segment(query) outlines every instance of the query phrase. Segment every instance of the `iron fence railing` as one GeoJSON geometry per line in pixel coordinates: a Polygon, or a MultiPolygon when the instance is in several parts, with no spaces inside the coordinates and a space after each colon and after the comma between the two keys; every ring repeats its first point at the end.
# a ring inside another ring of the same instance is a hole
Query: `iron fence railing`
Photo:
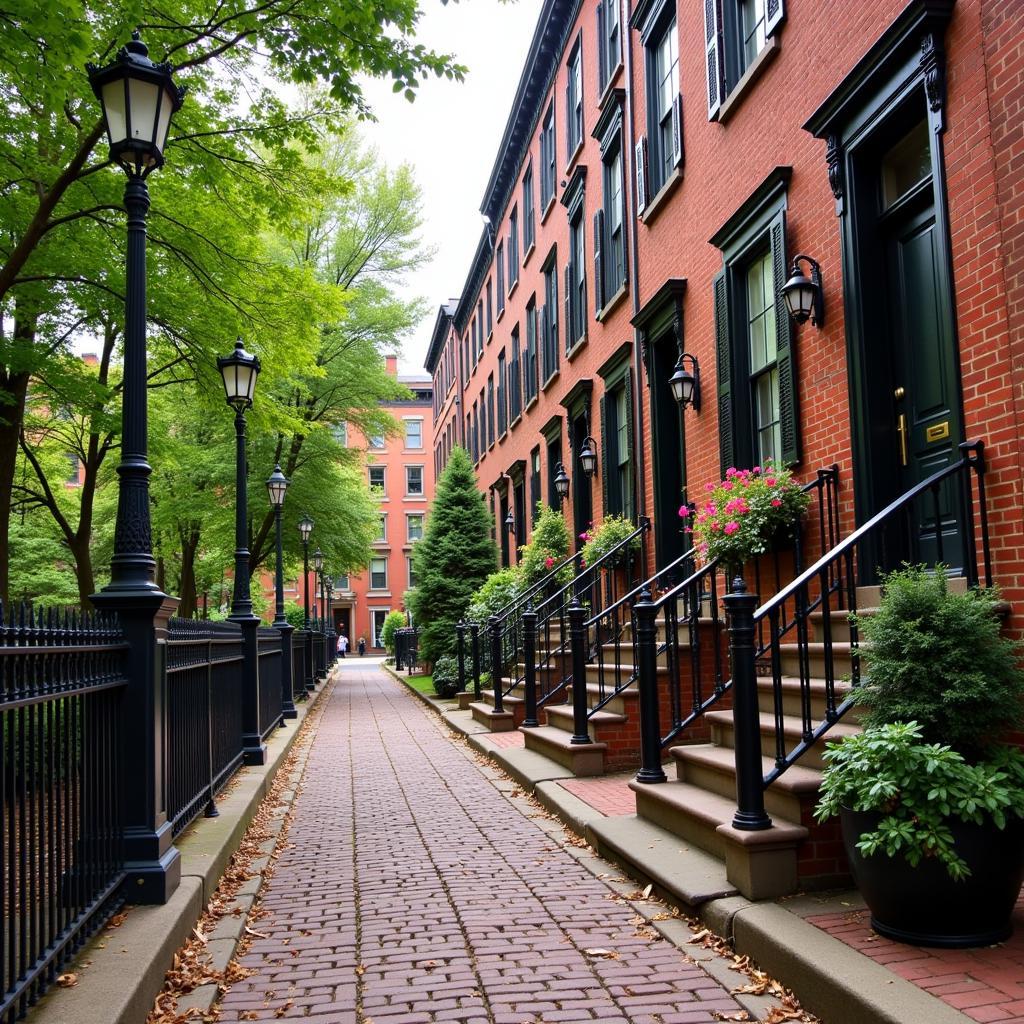
{"type": "Polygon", "coordinates": [[[296,702],[307,699],[308,694],[306,686],[307,669],[306,665],[307,635],[304,630],[298,629],[293,632],[291,649],[292,665],[292,678],[293,700],[296,702]]]}
{"type": "Polygon", "coordinates": [[[279,725],[283,724],[282,711],[282,659],[283,655],[281,634],[275,627],[259,627],[258,634],[258,653],[260,732],[265,740],[279,725]]]}
{"type": "Polygon", "coordinates": [[[119,907],[124,870],[121,786],[121,699],[126,686],[127,647],[115,619],[104,614],[46,612],[23,605],[13,617],[0,606],[0,808],[3,814],[0,841],[0,1023],[9,1024],[23,1015],[85,941],[119,907]]]}
{"type": "Polygon", "coordinates": [[[419,630],[413,627],[408,627],[395,630],[395,663],[396,671],[406,669],[410,675],[414,673],[419,659],[418,648],[419,630]]]}

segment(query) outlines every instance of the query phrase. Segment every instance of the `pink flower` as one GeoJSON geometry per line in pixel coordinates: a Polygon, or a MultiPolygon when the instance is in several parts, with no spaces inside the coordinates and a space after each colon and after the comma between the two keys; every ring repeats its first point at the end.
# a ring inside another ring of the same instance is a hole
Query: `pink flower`
{"type": "Polygon", "coordinates": [[[772,507],[779,507],[782,505],[782,501],[777,498],[773,498],[770,503],[772,507]]]}
{"type": "Polygon", "coordinates": [[[763,471],[762,470],[760,466],[755,466],[752,471],[755,475],[759,474],[763,471]]]}
{"type": "Polygon", "coordinates": [[[730,535],[738,531],[740,527],[738,523],[734,521],[730,521],[725,525],[724,530],[725,534],[730,535]]]}
{"type": "Polygon", "coordinates": [[[709,482],[705,484],[705,489],[707,492],[711,492],[715,490],[715,485],[709,482]]]}
{"type": "Polygon", "coordinates": [[[684,527],[684,533],[688,534],[692,534],[693,532],[692,528],[688,527],[684,527]]]}
{"type": "Polygon", "coordinates": [[[727,481],[722,484],[722,489],[728,491],[733,489],[733,484],[731,481],[727,481]]]}
{"type": "Polygon", "coordinates": [[[737,470],[733,467],[731,467],[726,470],[726,478],[731,479],[737,475],[737,470]]]}
{"type": "Polygon", "coordinates": [[[713,531],[717,531],[721,528],[719,522],[715,519],[711,519],[708,524],[709,528],[713,531]]]}
{"type": "Polygon", "coordinates": [[[555,562],[552,556],[548,556],[545,560],[545,567],[549,569],[553,568],[555,562]]]}
{"type": "Polygon", "coordinates": [[[684,504],[680,507],[679,512],[679,516],[685,518],[689,517],[690,513],[689,506],[684,504]]]}
{"type": "Polygon", "coordinates": [[[775,486],[776,482],[777,482],[775,477],[766,477],[765,483],[769,486],[775,486]]]}
{"type": "Polygon", "coordinates": [[[705,506],[705,512],[712,515],[716,513],[717,509],[715,503],[711,501],[708,501],[705,506]]]}

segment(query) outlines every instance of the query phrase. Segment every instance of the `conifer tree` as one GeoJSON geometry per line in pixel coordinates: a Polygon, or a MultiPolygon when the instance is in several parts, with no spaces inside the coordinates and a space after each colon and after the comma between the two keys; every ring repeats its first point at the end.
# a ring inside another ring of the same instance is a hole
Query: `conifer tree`
{"type": "Polygon", "coordinates": [[[415,546],[414,565],[417,582],[412,610],[420,630],[419,648],[422,658],[431,663],[456,651],[456,623],[465,615],[474,592],[496,568],[497,554],[488,513],[479,491],[470,459],[464,449],[456,447],[451,452],[447,466],[439,477],[424,536],[415,546]]]}

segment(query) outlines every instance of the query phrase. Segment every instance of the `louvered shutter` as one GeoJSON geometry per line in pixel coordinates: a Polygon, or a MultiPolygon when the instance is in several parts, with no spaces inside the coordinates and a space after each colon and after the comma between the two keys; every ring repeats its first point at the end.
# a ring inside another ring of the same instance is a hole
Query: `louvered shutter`
{"type": "Polygon", "coordinates": [[[601,465],[602,485],[602,504],[603,516],[607,517],[610,513],[609,502],[609,481],[611,470],[612,456],[609,449],[607,423],[606,395],[602,395],[599,401],[600,425],[600,445],[599,460],[601,465]]]}
{"type": "Polygon", "coordinates": [[[605,300],[605,281],[603,252],[604,248],[604,212],[600,209],[595,212],[594,219],[594,267],[595,289],[595,317],[603,307],[605,300]]]}
{"type": "Polygon", "coordinates": [[[641,136],[635,145],[635,156],[637,191],[636,201],[638,218],[647,206],[647,143],[646,136],[641,136]]]}
{"type": "Polygon", "coordinates": [[[573,265],[569,260],[564,269],[564,278],[565,292],[564,299],[565,325],[565,346],[567,351],[571,348],[576,339],[572,336],[574,332],[572,275],[573,265]]]}
{"type": "Polygon", "coordinates": [[[728,317],[728,303],[726,273],[725,269],[715,276],[713,287],[714,291],[715,326],[718,394],[718,422],[721,468],[723,478],[727,469],[735,465],[734,423],[732,385],[732,358],[728,317]]]}
{"type": "Polygon", "coordinates": [[[596,37],[598,45],[599,63],[599,91],[603,89],[607,81],[610,70],[608,66],[608,58],[605,27],[606,19],[605,5],[604,0],[599,0],[596,11],[596,20],[597,24],[596,37]]]}
{"type": "Polygon", "coordinates": [[[676,95],[673,100],[672,109],[672,142],[673,148],[672,159],[674,167],[682,167],[684,154],[682,128],[682,95],[676,95]]]}
{"type": "Polygon", "coordinates": [[[765,11],[765,30],[767,35],[773,34],[780,25],[784,17],[784,0],[766,0],[765,11]]]}
{"type": "Polygon", "coordinates": [[[771,223],[770,234],[774,284],[774,303],[779,391],[779,406],[781,445],[781,460],[787,465],[797,464],[801,459],[800,442],[798,390],[797,370],[793,342],[792,322],[786,307],[781,289],[787,278],[785,235],[785,211],[781,211],[771,223]]]}
{"type": "Polygon", "coordinates": [[[721,13],[719,7],[720,0],[704,0],[704,10],[708,104],[708,120],[713,120],[718,114],[723,97],[724,87],[723,60],[721,33],[721,13]]]}
{"type": "Polygon", "coordinates": [[[542,385],[550,374],[548,350],[548,326],[547,307],[543,306],[538,309],[539,336],[537,340],[540,356],[541,378],[540,382],[542,385]]]}
{"type": "Polygon", "coordinates": [[[634,445],[634,416],[633,375],[631,370],[626,371],[623,387],[625,394],[626,420],[626,438],[628,465],[630,494],[627,502],[627,495],[620,495],[623,507],[622,511],[624,515],[631,515],[634,504],[631,494],[635,493],[636,459],[634,445]]]}
{"type": "Polygon", "coordinates": [[[552,289],[549,314],[549,328],[551,335],[552,373],[559,366],[559,330],[558,307],[557,274],[556,269],[553,265],[551,272],[552,289]]]}

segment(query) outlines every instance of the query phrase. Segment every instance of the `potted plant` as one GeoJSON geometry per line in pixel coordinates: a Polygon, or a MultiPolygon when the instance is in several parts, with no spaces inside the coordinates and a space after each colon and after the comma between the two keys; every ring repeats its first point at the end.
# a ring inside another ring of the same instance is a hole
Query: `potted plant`
{"type": "Polygon", "coordinates": [[[800,520],[811,499],[785,467],[770,461],[748,470],[728,469],[724,481],[706,484],[707,498],[694,514],[685,503],[678,512],[687,523],[684,529],[692,535],[697,552],[708,561],[718,559],[731,576],[741,571],[744,564],[794,536],[800,520]]]}
{"type": "Polygon", "coordinates": [[[854,617],[866,647],[866,679],[854,696],[862,707],[863,733],[829,745],[816,818],[821,821],[838,814],[853,875],[871,912],[872,927],[885,936],[920,945],[955,946],[985,945],[1004,940],[1011,933],[1011,915],[1020,890],[1024,863],[1024,753],[1006,742],[1009,732],[1021,724],[1024,675],[1018,666],[1019,644],[1000,635],[999,594],[993,589],[951,593],[944,572],[917,566],[887,575],[879,608],[874,615],[854,617]]]}

